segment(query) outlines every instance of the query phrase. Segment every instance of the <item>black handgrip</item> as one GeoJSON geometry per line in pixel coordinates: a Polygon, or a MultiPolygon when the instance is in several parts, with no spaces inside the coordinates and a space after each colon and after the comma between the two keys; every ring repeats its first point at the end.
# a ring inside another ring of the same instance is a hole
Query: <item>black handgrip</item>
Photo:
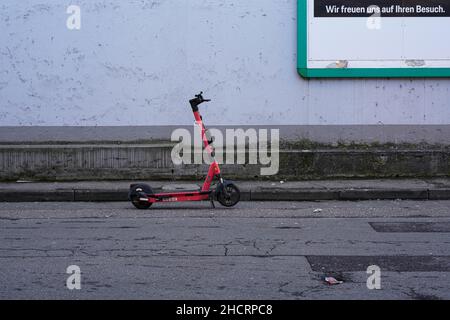
{"type": "Polygon", "coordinates": [[[203,90],[202,92],[199,93],[201,94],[195,95],[196,98],[203,99],[203,95],[202,97],[203,93],[203,90]]]}
{"type": "Polygon", "coordinates": [[[199,92],[201,93],[197,95],[195,95],[195,98],[190,100],[190,103],[193,111],[196,112],[199,110],[198,107],[201,104],[205,102],[209,102],[212,100],[208,99],[204,99],[203,96],[203,92],[199,92]]]}

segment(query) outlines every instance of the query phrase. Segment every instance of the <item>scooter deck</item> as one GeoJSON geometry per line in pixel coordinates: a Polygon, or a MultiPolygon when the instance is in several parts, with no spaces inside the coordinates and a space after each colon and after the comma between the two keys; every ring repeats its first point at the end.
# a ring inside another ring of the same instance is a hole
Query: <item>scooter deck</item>
{"type": "Polygon", "coordinates": [[[195,191],[174,192],[153,194],[151,195],[147,195],[148,201],[153,203],[160,202],[172,202],[195,201],[203,201],[210,200],[210,197],[214,190],[203,191],[193,190],[195,191]]]}
{"type": "Polygon", "coordinates": [[[162,186],[162,190],[165,192],[190,192],[197,191],[195,192],[201,191],[201,186],[194,184],[173,184],[175,185],[170,185],[162,186]]]}

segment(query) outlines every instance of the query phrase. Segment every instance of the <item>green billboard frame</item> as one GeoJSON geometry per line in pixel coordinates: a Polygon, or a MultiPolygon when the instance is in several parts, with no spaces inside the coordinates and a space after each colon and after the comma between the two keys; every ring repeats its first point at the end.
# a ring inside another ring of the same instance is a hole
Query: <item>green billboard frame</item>
{"type": "Polygon", "coordinates": [[[307,0],[298,0],[298,58],[297,69],[299,74],[305,78],[392,78],[399,78],[422,77],[422,78],[431,77],[437,78],[450,77],[450,68],[338,68],[334,69],[326,68],[308,68],[308,21],[307,0]]]}

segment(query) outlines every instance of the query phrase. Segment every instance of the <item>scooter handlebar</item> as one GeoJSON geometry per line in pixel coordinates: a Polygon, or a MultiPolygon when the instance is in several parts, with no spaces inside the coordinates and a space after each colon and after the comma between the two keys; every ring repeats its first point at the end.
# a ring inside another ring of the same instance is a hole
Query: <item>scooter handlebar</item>
{"type": "Polygon", "coordinates": [[[208,99],[204,99],[203,96],[203,92],[199,92],[201,93],[195,96],[195,97],[199,99],[199,100],[203,102],[208,102],[212,100],[208,99]]]}
{"type": "Polygon", "coordinates": [[[203,96],[203,92],[199,92],[201,93],[197,95],[195,95],[195,98],[191,100],[190,101],[191,106],[194,112],[198,111],[198,106],[203,103],[205,102],[209,102],[212,100],[210,99],[204,99],[203,96]]]}

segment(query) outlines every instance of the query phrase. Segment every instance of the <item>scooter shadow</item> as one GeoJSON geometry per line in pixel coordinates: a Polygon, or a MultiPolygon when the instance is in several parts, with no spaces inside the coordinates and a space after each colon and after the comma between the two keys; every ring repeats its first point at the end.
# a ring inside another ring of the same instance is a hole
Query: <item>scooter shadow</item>
{"type": "Polygon", "coordinates": [[[236,210],[239,208],[235,207],[231,208],[224,207],[219,205],[214,208],[212,206],[208,205],[200,206],[202,205],[194,205],[190,206],[182,205],[177,206],[171,205],[167,205],[163,206],[153,205],[152,207],[146,210],[139,210],[133,207],[133,206],[126,208],[129,210],[145,212],[160,211],[186,211],[191,210],[212,211],[223,211],[236,210]]]}

